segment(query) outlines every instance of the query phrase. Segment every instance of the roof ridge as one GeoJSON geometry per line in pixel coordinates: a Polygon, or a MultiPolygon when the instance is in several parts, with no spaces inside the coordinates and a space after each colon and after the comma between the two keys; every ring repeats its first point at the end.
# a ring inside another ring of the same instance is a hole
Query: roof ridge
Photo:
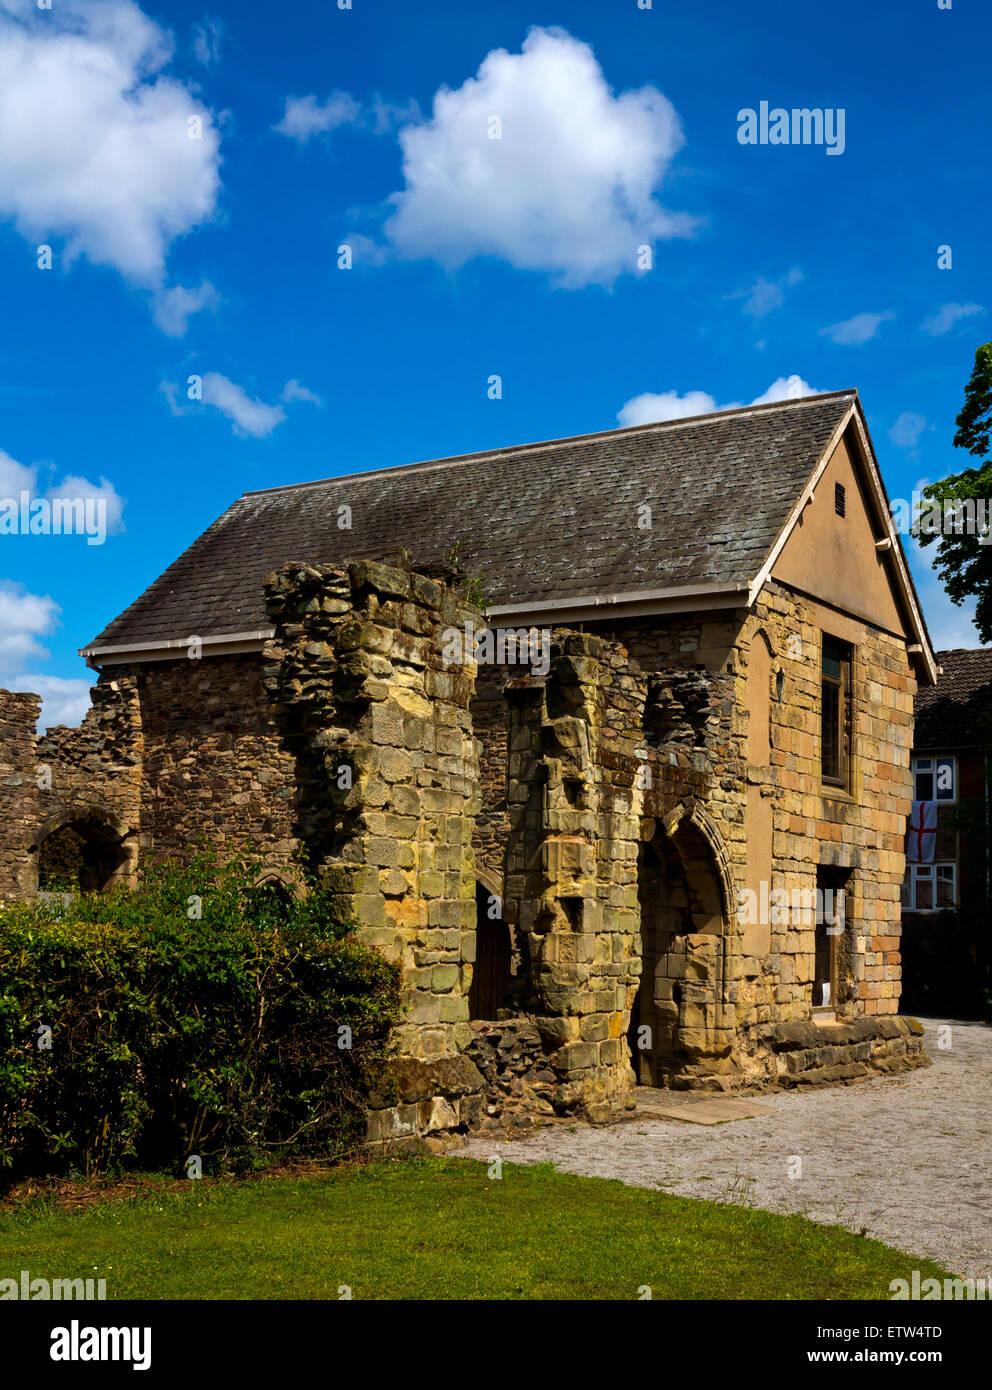
{"type": "Polygon", "coordinates": [[[798,407],[802,407],[844,397],[857,399],[857,388],[845,389],[747,406],[738,406],[694,416],[665,421],[647,422],[643,424],[562,437],[419,461],[307,481],[247,491],[239,499],[325,486],[365,478],[452,466],[488,458],[494,459],[524,452],[533,452],[568,444],[621,436],[628,436],[651,431],[672,430],[755,413],[798,407]]]}

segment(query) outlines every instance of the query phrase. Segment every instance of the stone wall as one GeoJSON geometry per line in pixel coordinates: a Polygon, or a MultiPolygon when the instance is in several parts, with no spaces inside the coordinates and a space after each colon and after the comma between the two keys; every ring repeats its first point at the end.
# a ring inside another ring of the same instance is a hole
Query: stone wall
{"type": "Polygon", "coordinates": [[[40,707],[39,696],[0,691],[0,777],[3,794],[0,803],[0,895],[29,898],[38,890],[38,848],[47,835],[63,825],[71,825],[98,851],[103,862],[101,884],[134,880],[139,852],[137,834],[141,796],[143,739],[140,709],[135,681],[123,675],[91,689],[91,705],[79,728],[52,727],[42,735],[35,733],[40,707]]]}
{"type": "Polygon", "coordinates": [[[478,612],[461,603],[450,588],[407,569],[360,561],[343,569],[289,564],[266,583],[266,603],[277,632],[266,648],[265,684],[283,740],[295,757],[299,795],[297,832],[310,849],[314,866],[337,899],[342,916],[355,922],[363,938],[402,964],[407,1014],[396,1035],[400,1053],[426,1060],[455,1054],[469,1040],[468,998],[475,944],[475,863],[471,834],[479,804],[478,757],[469,710],[476,672],[473,659],[448,660],[445,636],[479,620],[478,612]]]}
{"type": "Polygon", "coordinates": [[[641,1080],[714,1089],[829,1080],[828,1069],[876,1065],[890,1043],[902,1066],[921,1059],[912,1035],[854,1037],[788,1031],[812,1026],[815,935],[812,922],[741,922],[739,893],[752,885],[810,891],[820,867],[847,874],[847,924],[840,950],[840,1027],[896,1013],[900,986],[899,911],[915,685],[903,638],[833,612],[783,585],[768,583],[752,610],[641,619],[554,634],[548,674],[450,656],[448,635],[481,618],[448,584],[414,572],[402,555],[394,564],[286,565],[268,580],[265,599],[277,633],[263,654],[149,663],[104,671],[83,727],[36,736],[37,697],[0,693],[0,894],[30,895],[39,840],[58,824],[83,822],[121,849],[116,875],[132,878],[141,863],[190,851],[205,837],[223,852],[244,843],[274,871],[288,867],[301,845],[366,939],[402,964],[407,1012],[396,1036],[402,1070],[399,1104],[373,1103],[370,1136],[385,1145],[476,1123],[578,1112],[609,1120],[629,1105],[633,1062],[641,1080]],[[821,637],[824,631],[853,645],[854,780],[850,791],[824,789],[819,774],[821,637]],[[500,893],[514,940],[513,1016],[469,1026],[469,990],[476,955],[475,879],[500,893]]]}
{"type": "Polygon", "coordinates": [[[39,775],[36,751],[36,727],[41,705],[40,696],[0,690],[0,900],[26,897],[36,886],[36,870],[30,850],[34,841],[39,819],[39,775]]]}

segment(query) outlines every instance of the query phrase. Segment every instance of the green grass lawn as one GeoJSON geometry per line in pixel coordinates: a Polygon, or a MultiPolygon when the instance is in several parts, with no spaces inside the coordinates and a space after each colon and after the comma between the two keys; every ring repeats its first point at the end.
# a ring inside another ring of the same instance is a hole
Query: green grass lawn
{"type": "Polygon", "coordinates": [[[736,1205],[718,1205],[625,1186],[618,1182],[556,1173],[550,1165],[502,1167],[502,1178],[490,1179],[486,1164],[460,1159],[419,1159],[341,1168],[312,1178],[274,1177],[238,1185],[191,1181],[188,1188],[96,1203],[81,1212],[67,1212],[48,1200],[28,1202],[0,1214],[0,1277],[93,1278],[106,1278],[108,1299],[337,1299],[340,1285],[349,1286],[355,1299],[636,1299],[645,1284],[655,1299],[887,1299],[889,1281],[919,1268],[922,1278],[946,1275],[938,1266],[844,1231],[736,1205]]]}

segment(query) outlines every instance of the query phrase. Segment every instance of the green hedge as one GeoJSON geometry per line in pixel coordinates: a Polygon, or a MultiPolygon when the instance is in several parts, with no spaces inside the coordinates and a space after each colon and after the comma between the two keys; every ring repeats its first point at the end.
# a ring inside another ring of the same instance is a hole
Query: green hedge
{"type": "Polygon", "coordinates": [[[331,919],[325,896],[314,887],[304,899],[283,901],[270,889],[254,887],[258,867],[245,860],[219,871],[202,855],[189,865],[168,865],[149,874],[141,888],[32,906],[17,904],[0,909],[0,1163],[9,1177],[81,1170],[89,1174],[131,1166],[180,1168],[191,1154],[201,1157],[204,1171],[251,1165],[277,1153],[338,1154],[348,1149],[363,1132],[363,1097],[370,1085],[381,1085],[390,1032],[400,1013],[398,969],[331,919]]]}

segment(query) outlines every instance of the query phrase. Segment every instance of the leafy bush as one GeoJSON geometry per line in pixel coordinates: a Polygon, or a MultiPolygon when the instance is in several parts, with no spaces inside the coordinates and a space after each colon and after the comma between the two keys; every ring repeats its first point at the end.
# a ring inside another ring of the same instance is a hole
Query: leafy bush
{"type": "Polygon", "coordinates": [[[365,1091],[384,1084],[383,1066],[391,1029],[399,1014],[399,970],[333,919],[325,894],[312,884],[306,897],[294,898],[257,885],[258,867],[246,858],[221,869],[202,854],[190,863],[166,865],[149,873],[140,888],[0,908],[0,1163],[10,1176],[82,1169],[88,1174],[129,1165],[174,1166],[198,1154],[206,1167],[246,1166],[276,1152],[336,1154],[345,1151],[362,1134],[365,1091]]]}

